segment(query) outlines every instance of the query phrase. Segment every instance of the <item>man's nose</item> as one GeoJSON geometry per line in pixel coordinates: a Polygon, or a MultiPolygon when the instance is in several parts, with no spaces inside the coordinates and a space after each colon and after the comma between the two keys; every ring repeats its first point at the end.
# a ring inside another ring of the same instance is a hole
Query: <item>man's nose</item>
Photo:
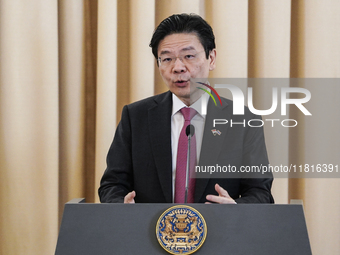
{"type": "Polygon", "coordinates": [[[173,71],[177,73],[180,72],[184,72],[186,71],[186,67],[185,65],[179,57],[178,56],[175,60],[173,68],[173,71]]]}

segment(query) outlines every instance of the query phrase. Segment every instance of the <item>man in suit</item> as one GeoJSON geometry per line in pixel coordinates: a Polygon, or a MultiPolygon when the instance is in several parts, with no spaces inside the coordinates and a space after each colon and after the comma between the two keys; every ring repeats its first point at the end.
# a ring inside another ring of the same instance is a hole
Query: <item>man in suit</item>
{"type": "MultiPolygon", "coordinates": [[[[204,115],[195,104],[202,104],[202,97],[195,97],[192,78],[206,78],[215,67],[216,53],[213,31],[209,25],[198,15],[179,14],[173,15],[162,21],[153,34],[150,45],[157,61],[160,73],[170,91],[124,106],[121,120],[117,128],[115,136],[107,157],[107,168],[102,178],[99,193],[101,202],[117,202],[132,203],[136,202],[153,203],[167,203],[176,202],[178,167],[177,159],[180,149],[179,142],[181,129],[186,121],[182,109],[189,107],[196,110],[190,122],[196,127],[195,140],[197,144],[196,150],[199,160],[198,165],[232,165],[239,169],[241,166],[268,165],[268,161],[262,128],[253,128],[241,125],[232,128],[224,125],[219,128],[221,135],[213,137],[211,132],[213,120],[222,116],[226,119],[231,118],[235,121],[246,121],[259,117],[254,115],[246,108],[244,116],[232,116],[233,106],[231,100],[223,99],[222,106],[212,109],[215,105],[209,102],[208,107],[208,115],[204,115]]],[[[201,203],[274,203],[271,193],[272,175],[265,178],[197,178],[192,186],[192,202],[201,203]]]]}

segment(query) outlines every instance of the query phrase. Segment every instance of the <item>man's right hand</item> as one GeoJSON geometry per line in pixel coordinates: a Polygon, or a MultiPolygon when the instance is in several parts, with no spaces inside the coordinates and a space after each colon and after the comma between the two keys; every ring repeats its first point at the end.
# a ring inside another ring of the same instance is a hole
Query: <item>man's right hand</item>
{"type": "Polygon", "coordinates": [[[124,203],[128,203],[132,204],[130,203],[135,203],[134,197],[136,196],[136,192],[134,191],[130,192],[124,197],[124,203]]]}

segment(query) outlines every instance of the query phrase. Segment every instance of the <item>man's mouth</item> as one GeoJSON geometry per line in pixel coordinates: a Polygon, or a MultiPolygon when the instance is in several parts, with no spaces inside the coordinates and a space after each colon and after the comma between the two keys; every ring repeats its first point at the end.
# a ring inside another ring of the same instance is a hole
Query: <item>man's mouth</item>
{"type": "Polygon", "coordinates": [[[180,87],[184,87],[188,85],[188,80],[178,80],[174,82],[176,83],[175,84],[180,87]]]}

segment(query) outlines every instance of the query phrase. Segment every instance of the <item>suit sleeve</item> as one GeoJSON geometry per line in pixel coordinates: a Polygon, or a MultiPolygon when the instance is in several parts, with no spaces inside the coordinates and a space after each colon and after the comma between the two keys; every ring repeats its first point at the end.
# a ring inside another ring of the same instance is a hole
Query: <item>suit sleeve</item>
{"type": "Polygon", "coordinates": [[[101,203],[112,203],[123,202],[125,195],[129,192],[133,190],[132,160],[131,151],[131,125],[129,115],[128,107],[126,105],[123,109],[120,123],[119,123],[112,143],[107,156],[107,167],[103,175],[100,183],[100,187],[98,191],[101,203]]]}
{"type": "MultiPolygon", "coordinates": [[[[275,203],[271,193],[271,189],[273,178],[272,173],[244,173],[240,181],[241,182],[240,197],[234,200],[238,203],[275,203]]],[[[246,132],[244,141],[243,150],[243,156],[242,165],[246,167],[250,167],[255,166],[259,167],[264,166],[268,166],[269,164],[266,148],[263,127],[249,127],[248,131],[246,132]]],[[[256,119],[262,118],[254,115],[253,118],[256,119]]]]}

